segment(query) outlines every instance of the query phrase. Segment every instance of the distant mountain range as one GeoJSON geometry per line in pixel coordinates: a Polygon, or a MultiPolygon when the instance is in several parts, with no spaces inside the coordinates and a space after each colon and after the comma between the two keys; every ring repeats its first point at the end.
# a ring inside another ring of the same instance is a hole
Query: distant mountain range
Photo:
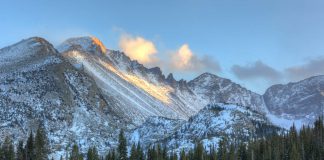
{"type": "Polygon", "coordinates": [[[205,73],[188,82],[184,80],[176,81],[171,73],[166,77],[158,67],[148,68],[126,56],[123,52],[107,49],[96,37],[81,37],[68,39],[56,48],[43,38],[33,37],[4,48],[0,50],[0,138],[11,134],[18,140],[26,135],[31,129],[35,130],[41,122],[48,132],[53,155],[62,155],[67,145],[73,143],[78,143],[84,152],[89,146],[96,145],[102,154],[109,148],[116,146],[118,132],[121,128],[125,129],[129,142],[141,141],[145,147],[157,143],[162,143],[175,150],[191,148],[196,141],[201,141],[206,145],[216,143],[223,136],[246,139],[246,138],[262,136],[281,129],[279,127],[288,128],[294,123],[298,126],[312,122],[319,116],[324,115],[324,76],[311,77],[302,81],[283,85],[275,85],[269,88],[264,95],[257,94],[227,79],[219,77],[210,73],[205,73]]]}

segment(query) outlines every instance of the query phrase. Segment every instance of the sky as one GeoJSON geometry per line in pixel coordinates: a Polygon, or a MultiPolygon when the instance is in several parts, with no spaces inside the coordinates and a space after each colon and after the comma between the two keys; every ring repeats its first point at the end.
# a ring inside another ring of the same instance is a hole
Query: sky
{"type": "Polygon", "coordinates": [[[63,42],[67,38],[83,36],[94,36],[100,39],[108,49],[124,51],[127,55],[149,67],[160,66],[165,74],[172,72],[176,78],[190,80],[202,73],[209,72],[231,80],[251,90],[261,94],[271,85],[298,81],[312,76],[324,74],[324,1],[318,0],[196,0],[165,0],[161,1],[143,0],[130,1],[126,0],[113,1],[87,0],[57,0],[53,1],[47,0],[1,0],[0,5],[0,48],[10,45],[28,37],[37,36],[43,37],[56,46],[63,42]]]}

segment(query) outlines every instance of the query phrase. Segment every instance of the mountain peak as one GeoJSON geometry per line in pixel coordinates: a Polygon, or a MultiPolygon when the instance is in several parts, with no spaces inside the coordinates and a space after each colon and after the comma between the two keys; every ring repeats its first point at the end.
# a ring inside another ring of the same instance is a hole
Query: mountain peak
{"type": "Polygon", "coordinates": [[[169,83],[173,83],[177,81],[175,80],[174,77],[172,73],[169,73],[168,77],[167,75],[166,81],[169,83]]]}
{"type": "Polygon", "coordinates": [[[6,57],[10,58],[9,57],[15,58],[16,57],[23,56],[28,52],[34,51],[37,50],[43,50],[43,54],[48,53],[55,53],[56,51],[52,44],[47,41],[46,39],[39,37],[29,37],[31,38],[24,39],[12,45],[0,49],[0,54],[2,59],[5,59],[6,57]]]}
{"type": "Polygon", "coordinates": [[[221,78],[217,76],[208,72],[206,72],[202,74],[190,81],[190,82],[201,81],[208,81],[212,79],[216,79],[221,78]]]}
{"type": "Polygon", "coordinates": [[[92,42],[93,44],[99,47],[100,47],[102,53],[105,53],[107,50],[103,43],[97,38],[93,36],[91,36],[92,42]]]}
{"type": "Polygon", "coordinates": [[[99,52],[99,53],[103,54],[107,52],[107,50],[103,43],[97,38],[93,36],[86,36],[84,37],[80,37],[70,38],[65,41],[60,45],[59,44],[58,49],[60,52],[64,52],[73,49],[80,49],[88,52],[95,53],[99,52]]]}

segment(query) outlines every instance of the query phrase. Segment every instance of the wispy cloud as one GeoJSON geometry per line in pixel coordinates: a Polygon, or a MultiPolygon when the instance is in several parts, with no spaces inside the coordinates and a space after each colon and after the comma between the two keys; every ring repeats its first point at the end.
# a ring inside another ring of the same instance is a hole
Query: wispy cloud
{"type": "Polygon", "coordinates": [[[308,59],[308,60],[304,62],[304,64],[292,66],[279,71],[261,61],[257,61],[246,65],[244,66],[237,65],[233,65],[231,69],[232,73],[239,79],[244,81],[247,80],[264,80],[270,84],[280,83],[285,82],[293,82],[302,80],[311,77],[311,76],[322,75],[324,74],[324,57],[319,57],[315,59],[308,59]]]}
{"type": "Polygon", "coordinates": [[[232,66],[231,70],[237,78],[241,79],[242,80],[261,79],[269,81],[276,81],[276,82],[280,80],[282,75],[280,72],[269,66],[265,64],[261,61],[257,61],[250,64],[248,64],[244,66],[236,65],[232,66]]]}
{"type": "Polygon", "coordinates": [[[323,75],[324,73],[324,57],[319,57],[315,59],[310,59],[303,64],[301,65],[289,67],[290,68],[285,69],[285,72],[290,80],[294,81],[304,79],[308,77],[314,76],[317,75],[323,75]]]}

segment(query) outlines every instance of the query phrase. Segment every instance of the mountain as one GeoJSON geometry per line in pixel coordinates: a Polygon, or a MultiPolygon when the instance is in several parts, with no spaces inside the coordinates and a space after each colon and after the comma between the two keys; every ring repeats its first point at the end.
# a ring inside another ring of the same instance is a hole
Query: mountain
{"type": "Polygon", "coordinates": [[[10,135],[16,140],[23,139],[31,130],[35,131],[39,125],[44,125],[49,137],[52,153],[56,156],[64,154],[67,146],[73,143],[78,143],[83,153],[91,146],[97,146],[100,153],[105,153],[108,148],[116,147],[119,130],[124,129],[130,142],[141,141],[145,147],[161,142],[176,151],[182,148],[190,149],[196,141],[202,141],[205,145],[214,144],[223,136],[233,139],[263,136],[281,130],[277,126],[288,127],[295,121],[302,123],[312,121],[316,114],[321,113],[323,105],[323,77],[319,76],[295,83],[270,87],[264,95],[257,94],[229,80],[209,73],[205,73],[188,82],[184,80],[175,80],[172,74],[165,76],[159,67],[148,68],[126,56],[123,52],[107,49],[100,40],[94,37],[84,37],[70,38],[57,47],[53,47],[49,42],[42,38],[32,37],[0,50],[0,139],[10,135]],[[308,116],[308,121],[304,119],[308,116]]]}
{"type": "Polygon", "coordinates": [[[208,73],[204,73],[188,83],[190,89],[198,96],[202,99],[206,99],[210,103],[218,103],[220,102],[225,103],[236,104],[242,106],[250,107],[252,109],[261,112],[266,112],[266,107],[261,96],[258,94],[246,89],[238,84],[232,82],[231,80],[219,77],[215,75],[208,73]]]}
{"type": "Polygon", "coordinates": [[[42,38],[35,37],[24,40],[13,45],[0,50],[1,63],[0,72],[0,139],[4,139],[5,136],[11,135],[15,140],[26,139],[26,137],[31,130],[35,131],[39,125],[44,125],[48,134],[53,151],[63,152],[68,144],[76,142],[84,146],[84,152],[88,146],[96,145],[99,146],[110,146],[110,144],[106,144],[107,140],[115,138],[112,135],[119,133],[116,130],[120,124],[119,118],[114,116],[115,114],[111,113],[111,109],[103,97],[102,93],[92,78],[82,71],[78,70],[60,56],[60,55],[52,45],[42,38]]]}
{"type": "Polygon", "coordinates": [[[107,102],[112,102],[111,105],[116,113],[127,121],[136,126],[144,122],[149,116],[160,116],[173,119],[181,119],[185,120],[195,114],[205,106],[211,103],[221,102],[226,103],[233,103],[244,106],[249,106],[254,109],[260,111],[265,111],[261,95],[256,94],[226,79],[207,73],[203,74],[195,79],[189,82],[182,80],[176,82],[171,73],[166,79],[159,67],[148,69],[136,61],[132,60],[123,53],[118,51],[107,50],[100,41],[93,37],[80,37],[66,40],[63,44],[58,47],[63,56],[75,66],[82,66],[82,69],[95,80],[98,86],[102,91],[107,102]]]}
{"type": "Polygon", "coordinates": [[[324,115],[324,76],[314,76],[316,77],[311,77],[301,81],[293,83],[289,83],[285,85],[280,84],[278,85],[274,85],[267,89],[264,95],[263,94],[264,101],[268,109],[272,114],[289,119],[302,119],[306,122],[312,122],[318,117],[324,115]]]}
{"type": "Polygon", "coordinates": [[[171,119],[156,117],[148,118],[145,123],[130,132],[128,141],[131,143],[137,143],[139,140],[145,147],[156,144],[165,144],[170,149],[175,152],[180,152],[182,149],[187,150],[192,149],[198,141],[201,141],[207,149],[212,145],[217,145],[219,140],[223,137],[227,137],[232,140],[247,140],[251,138],[257,138],[273,134],[271,133],[282,131],[281,128],[274,125],[268,121],[267,117],[263,114],[245,107],[232,104],[217,103],[206,106],[195,115],[190,117],[188,121],[171,119]]]}

